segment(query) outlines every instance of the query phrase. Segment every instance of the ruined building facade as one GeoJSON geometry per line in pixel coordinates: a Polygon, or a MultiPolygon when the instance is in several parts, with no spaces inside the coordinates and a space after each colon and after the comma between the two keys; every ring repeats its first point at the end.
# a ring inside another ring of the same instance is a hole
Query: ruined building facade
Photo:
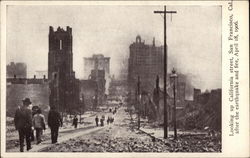
{"type": "Polygon", "coordinates": [[[17,63],[11,62],[11,63],[7,65],[7,78],[13,78],[17,77],[18,78],[27,78],[27,67],[26,63],[17,63]]]}
{"type": "Polygon", "coordinates": [[[153,92],[155,85],[155,81],[157,77],[157,75],[161,78],[163,75],[163,47],[159,47],[155,46],[155,41],[153,38],[153,44],[151,45],[147,45],[143,42],[142,41],[140,36],[138,35],[135,42],[130,45],[130,52],[128,62],[128,85],[130,96],[135,96],[136,92],[136,88],[137,84],[138,76],[140,76],[140,80],[141,84],[140,84],[142,92],[151,93],[153,92]]]}
{"type": "MultiPolygon", "coordinates": [[[[130,51],[128,63],[128,101],[130,105],[134,105],[139,108],[141,113],[142,117],[148,116],[149,120],[154,120],[163,121],[163,104],[163,66],[164,56],[163,51],[164,47],[155,45],[155,38],[151,46],[144,43],[139,35],[138,35],[135,42],[130,45],[130,51]],[[138,76],[140,79],[140,83],[139,94],[138,92],[138,76]]],[[[176,77],[176,109],[178,114],[182,111],[186,104],[185,96],[186,86],[185,79],[185,75],[179,74],[177,79],[176,77]]],[[[169,120],[172,121],[172,113],[174,109],[173,83],[173,81],[171,78],[170,80],[171,72],[169,72],[166,77],[167,77],[167,103],[169,108],[168,112],[169,120]]]]}
{"type": "Polygon", "coordinates": [[[50,96],[49,100],[50,106],[55,106],[59,111],[66,112],[71,112],[71,110],[76,109],[79,105],[79,80],[75,78],[75,73],[73,70],[73,63],[72,40],[72,29],[68,25],[65,31],[63,28],[58,27],[56,31],[50,25],[49,32],[49,44],[48,67],[48,77],[50,84],[50,96]]]}
{"type": "Polygon", "coordinates": [[[98,106],[103,105],[104,102],[106,98],[105,93],[105,89],[106,91],[105,86],[106,81],[105,78],[105,71],[103,70],[92,70],[91,73],[91,79],[89,80],[95,81],[97,85],[97,94],[95,98],[95,102],[96,101],[93,108],[96,108],[98,106]]]}
{"type": "Polygon", "coordinates": [[[89,79],[89,75],[90,76],[92,70],[104,70],[105,72],[105,78],[106,80],[108,76],[109,78],[110,72],[110,57],[104,57],[104,55],[100,54],[95,54],[91,57],[84,57],[84,79],[89,79]]]}
{"type": "MultiPolygon", "coordinates": [[[[84,57],[84,79],[90,79],[92,75],[93,77],[92,71],[94,71],[96,73],[100,72],[99,70],[103,71],[105,75],[104,77],[105,81],[105,89],[104,93],[108,93],[109,84],[111,80],[110,77],[110,57],[106,57],[102,54],[95,54],[91,57],[84,57]]],[[[100,75],[99,73],[98,76],[100,75]]]]}
{"type": "Polygon", "coordinates": [[[89,109],[95,109],[99,106],[103,105],[106,99],[105,90],[105,82],[106,84],[105,75],[105,71],[103,70],[92,70],[88,80],[80,80],[80,94],[84,96],[85,106],[86,110],[89,109]]]}

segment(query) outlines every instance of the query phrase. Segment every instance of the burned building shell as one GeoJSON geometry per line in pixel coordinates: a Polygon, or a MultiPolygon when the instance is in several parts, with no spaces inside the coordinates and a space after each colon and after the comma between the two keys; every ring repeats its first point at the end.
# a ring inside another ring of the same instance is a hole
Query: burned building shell
{"type": "Polygon", "coordinates": [[[137,82],[138,76],[140,77],[141,81],[141,87],[142,87],[141,91],[149,92],[153,92],[155,80],[156,80],[157,75],[161,77],[163,74],[162,68],[163,66],[163,47],[159,47],[155,46],[155,41],[153,38],[153,44],[151,45],[147,45],[143,42],[141,41],[141,37],[138,35],[136,38],[136,42],[132,43],[130,46],[130,53],[128,63],[128,81],[129,91],[133,97],[134,94],[135,96],[135,89],[137,82]]]}
{"type": "Polygon", "coordinates": [[[72,29],[68,25],[66,31],[62,28],[58,27],[56,31],[50,25],[49,32],[49,44],[48,67],[48,78],[50,82],[50,96],[49,100],[50,106],[55,106],[60,111],[66,111],[71,112],[71,110],[77,108],[79,105],[79,80],[75,78],[75,73],[73,70],[73,63],[72,40],[73,42],[72,33],[72,29]]]}

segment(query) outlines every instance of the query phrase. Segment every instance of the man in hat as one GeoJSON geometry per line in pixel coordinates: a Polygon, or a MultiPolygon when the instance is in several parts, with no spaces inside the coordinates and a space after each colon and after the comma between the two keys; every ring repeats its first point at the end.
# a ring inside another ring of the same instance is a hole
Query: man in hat
{"type": "Polygon", "coordinates": [[[48,126],[50,127],[51,131],[51,136],[52,144],[57,143],[57,142],[59,127],[60,125],[62,128],[62,119],[59,112],[56,110],[55,106],[51,106],[50,108],[51,108],[48,115],[48,126]]]}
{"type": "Polygon", "coordinates": [[[27,151],[29,151],[31,148],[31,144],[30,140],[32,125],[32,112],[28,107],[31,103],[30,99],[28,98],[26,98],[22,100],[23,102],[23,106],[22,106],[16,110],[15,116],[14,119],[15,128],[18,130],[19,136],[20,148],[20,152],[23,152],[24,150],[24,139],[26,138],[27,151]]]}

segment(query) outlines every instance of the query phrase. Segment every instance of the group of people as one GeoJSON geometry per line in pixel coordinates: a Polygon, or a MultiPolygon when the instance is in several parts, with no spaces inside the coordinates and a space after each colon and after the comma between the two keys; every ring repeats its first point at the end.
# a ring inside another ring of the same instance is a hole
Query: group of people
{"type": "MultiPolygon", "coordinates": [[[[42,142],[41,136],[46,129],[45,117],[44,116],[41,109],[37,106],[32,106],[32,101],[28,98],[26,98],[22,100],[23,104],[22,106],[18,106],[18,107],[15,114],[14,121],[15,127],[19,134],[20,152],[24,152],[24,140],[26,140],[26,144],[27,150],[28,151],[32,148],[31,145],[31,141],[34,141],[34,129],[36,132],[36,143],[39,144],[42,142]]],[[[51,140],[52,144],[57,143],[59,129],[60,125],[62,127],[63,123],[62,118],[60,114],[57,110],[55,106],[50,106],[50,110],[48,116],[48,126],[51,130],[51,140]]],[[[97,126],[99,126],[99,120],[100,122],[100,126],[104,126],[105,117],[103,114],[100,120],[99,119],[97,115],[95,119],[96,125],[97,126]]],[[[78,124],[78,119],[76,115],[73,120],[73,124],[72,124],[76,129],[78,124]]],[[[107,121],[108,125],[114,122],[114,117],[112,116],[108,116],[107,121]]],[[[110,111],[113,115],[117,112],[117,108],[115,108],[113,112],[111,108],[110,111]]]]}
{"type": "MultiPolygon", "coordinates": [[[[95,118],[96,126],[99,126],[99,122],[100,122],[100,126],[104,126],[105,117],[103,114],[102,116],[99,120],[99,118],[97,114],[95,118]]],[[[107,121],[107,125],[112,124],[114,121],[114,117],[112,116],[108,116],[107,121]]],[[[112,112],[112,109],[108,109],[110,110],[108,111],[114,115],[117,111],[117,108],[115,108],[112,112]]]]}
{"type": "MultiPolygon", "coordinates": [[[[100,126],[104,126],[105,116],[103,114],[100,120],[100,126]]],[[[99,126],[99,117],[97,115],[95,119],[96,125],[97,126],[99,126]]]]}
{"type": "MultiPolygon", "coordinates": [[[[40,108],[34,109],[36,108],[32,108],[32,103],[29,98],[26,98],[22,100],[23,104],[22,106],[19,106],[15,113],[14,122],[16,130],[18,130],[19,136],[20,148],[20,152],[24,152],[24,139],[26,140],[26,144],[27,150],[28,151],[32,148],[31,145],[31,141],[35,140],[34,139],[34,129],[36,132],[36,138],[37,144],[40,144],[42,140],[41,137],[43,133],[43,130],[46,130],[45,119],[44,114],[43,116],[42,111],[40,108]]],[[[56,143],[57,142],[58,134],[59,127],[62,126],[62,119],[59,112],[55,110],[57,109],[53,106],[52,105],[48,115],[48,125],[51,130],[51,137],[52,143],[56,143]]]]}
{"type": "Polygon", "coordinates": [[[111,125],[114,121],[114,118],[110,116],[109,116],[107,120],[107,121],[108,126],[110,122],[111,125]]]}

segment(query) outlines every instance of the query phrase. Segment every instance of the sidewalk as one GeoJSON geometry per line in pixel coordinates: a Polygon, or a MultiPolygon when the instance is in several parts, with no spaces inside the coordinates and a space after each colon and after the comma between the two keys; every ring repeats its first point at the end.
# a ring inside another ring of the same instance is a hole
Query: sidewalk
{"type": "MultiPolygon", "coordinates": [[[[66,135],[62,136],[58,138],[58,142],[57,144],[67,141],[67,140],[75,138],[80,136],[86,134],[97,131],[102,130],[104,127],[105,129],[105,126],[103,127],[92,128],[84,131],[80,131],[73,133],[69,133],[66,135]]],[[[48,141],[45,141],[38,145],[34,145],[32,149],[28,152],[38,152],[43,150],[43,149],[51,146],[55,144],[51,144],[51,140],[46,140],[48,141]]]]}
{"type": "MultiPolygon", "coordinates": [[[[140,130],[156,138],[161,139],[163,140],[164,132],[163,128],[153,128],[145,127],[141,127],[140,130]]],[[[208,133],[206,132],[202,132],[186,131],[181,131],[177,130],[177,134],[180,135],[205,135],[208,133]]],[[[168,135],[169,137],[173,137],[174,135],[174,131],[170,130],[172,131],[168,131],[168,135]]]]}
{"type": "MultiPolygon", "coordinates": [[[[147,119],[142,119],[141,117],[141,125],[140,130],[145,133],[151,136],[161,140],[164,140],[163,135],[164,137],[164,132],[163,127],[152,127],[151,128],[150,123],[147,122],[147,119]]],[[[184,131],[177,129],[177,134],[180,135],[187,135],[191,136],[192,135],[207,135],[208,133],[204,131],[184,131]]],[[[168,129],[168,137],[172,137],[172,138],[174,137],[174,133],[173,129],[168,129]]]]}
{"type": "MultiPolygon", "coordinates": [[[[58,143],[61,143],[70,139],[78,137],[82,135],[90,133],[96,131],[101,130],[106,127],[97,127],[94,125],[89,125],[91,126],[86,126],[75,129],[59,129],[58,143]]],[[[40,151],[45,148],[51,146],[55,144],[51,144],[51,140],[49,139],[48,139],[42,142],[42,143],[38,145],[34,144],[32,145],[32,149],[28,152],[36,152],[40,151]]],[[[17,148],[10,149],[6,152],[19,152],[19,145],[17,148]]],[[[50,134],[50,132],[47,133],[50,134]]],[[[26,150],[25,152],[27,152],[26,150]]]]}
{"type": "MultiPolygon", "coordinates": [[[[95,123],[94,121],[95,115],[93,111],[91,114],[83,117],[84,119],[82,124],[79,123],[77,129],[75,129],[71,122],[67,123],[65,123],[62,125],[64,126],[59,128],[59,135],[58,139],[60,142],[62,137],[63,137],[69,133],[73,134],[77,133],[81,132],[80,133],[84,130],[88,130],[93,128],[95,127],[95,123]]],[[[50,128],[46,127],[48,128],[43,132],[43,139],[46,139],[41,144],[37,145],[35,140],[32,144],[33,149],[31,151],[36,150],[34,151],[40,150],[40,147],[37,150],[37,147],[35,146],[41,146],[44,147],[44,145],[49,146],[47,145],[51,145],[50,139],[50,135],[51,133],[50,128]]],[[[9,142],[13,143],[13,140],[16,144],[16,142],[19,144],[18,132],[16,130],[13,132],[15,133],[10,136],[6,136],[6,141],[9,142]]],[[[7,147],[6,151],[9,152],[18,152],[19,150],[19,145],[16,146],[12,148],[8,147],[7,147]]],[[[70,134],[70,138],[67,137],[67,140],[68,139],[72,138],[70,134]]],[[[64,139],[64,138],[62,139],[63,141],[64,139]]],[[[35,135],[35,130],[34,133],[35,135]]]]}

